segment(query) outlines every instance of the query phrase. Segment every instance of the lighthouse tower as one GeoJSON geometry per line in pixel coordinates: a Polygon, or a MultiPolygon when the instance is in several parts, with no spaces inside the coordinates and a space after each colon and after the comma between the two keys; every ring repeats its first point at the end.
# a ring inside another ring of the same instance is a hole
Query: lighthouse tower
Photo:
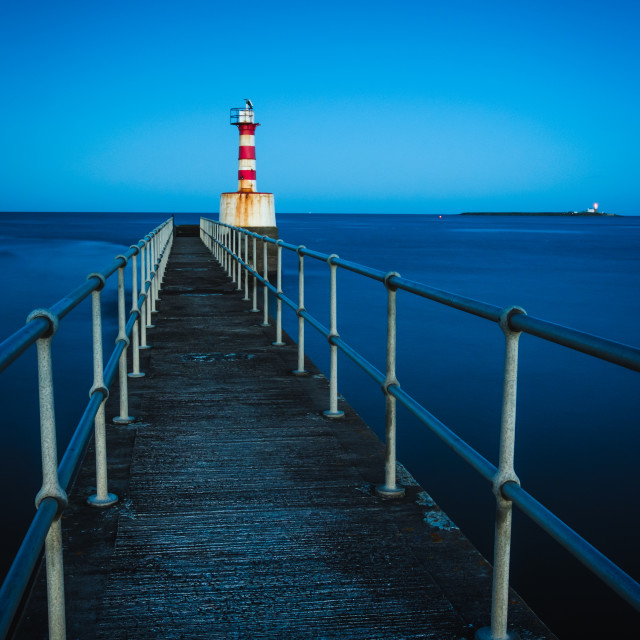
{"type": "Polygon", "coordinates": [[[274,197],[272,193],[257,192],[256,187],[256,170],[255,131],[259,124],[255,120],[253,105],[247,98],[245,107],[231,109],[231,124],[238,127],[239,139],[238,192],[221,193],[219,220],[228,224],[253,230],[264,235],[277,236],[275,216],[274,197]]]}

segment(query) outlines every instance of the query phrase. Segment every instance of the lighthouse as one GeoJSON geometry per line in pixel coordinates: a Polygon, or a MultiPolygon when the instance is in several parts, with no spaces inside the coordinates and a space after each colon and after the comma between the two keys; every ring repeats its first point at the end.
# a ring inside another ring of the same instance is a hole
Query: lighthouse
{"type": "Polygon", "coordinates": [[[256,162],[255,131],[260,124],[255,121],[254,109],[251,100],[245,99],[245,106],[231,109],[231,125],[237,126],[239,134],[238,192],[221,193],[219,221],[231,225],[246,228],[261,234],[277,237],[275,214],[274,197],[272,193],[258,192],[256,186],[256,162]]]}

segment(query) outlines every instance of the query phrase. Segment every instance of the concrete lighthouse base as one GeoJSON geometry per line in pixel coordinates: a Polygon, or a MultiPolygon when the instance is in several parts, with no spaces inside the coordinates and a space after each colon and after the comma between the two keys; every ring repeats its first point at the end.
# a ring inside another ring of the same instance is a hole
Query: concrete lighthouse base
{"type": "Polygon", "coordinates": [[[249,192],[235,192],[231,193],[222,193],[220,200],[220,222],[244,228],[261,228],[276,227],[274,197],[272,193],[249,192]]]}
{"type": "MultiPolygon", "coordinates": [[[[278,230],[276,225],[275,214],[274,197],[272,193],[252,192],[230,192],[221,194],[220,205],[219,221],[234,226],[244,228],[254,233],[272,238],[278,239],[278,230]]],[[[277,250],[274,245],[268,244],[268,268],[270,280],[275,273],[277,268],[277,250]]],[[[262,272],[263,256],[262,242],[258,241],[257,246],[257,265],[260,272],[262,272]]]]}

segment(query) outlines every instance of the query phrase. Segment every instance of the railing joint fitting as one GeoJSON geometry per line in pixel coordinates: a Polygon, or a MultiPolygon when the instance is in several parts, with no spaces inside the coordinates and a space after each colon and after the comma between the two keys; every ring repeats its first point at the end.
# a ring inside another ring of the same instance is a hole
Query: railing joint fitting
{"type": "Polygon", "coordinates": [[[330,266],[334,266],[333,260],[339,258],[339,255],[334,253],[334,254],[329,255],[326,259],[326,261],[330,266]]]}
{"type": "Polygon", "coordinates": [[[511,318],[515,315],[523,314],[527,316],[527,312],[521,307],[517,306],[510,306],[505,308],[501,312],[500,317],[499,324],[501,328],[505,334],[510,333],[520,333],[520,331],[517,331],[511,328],[510,323],[511,318]]]}
{"type": "Polygon", "coordinates": [[[383,283],[385,287],[390,290],[395,291],[399,288],[389,281],[393,277],[401,277],[400,273],[395,271],[391,271],[384,275],[383,283]]]}
{"type": "Polygon", "coordinates": [[[93,386],[90,390],[89,395],[91,399],[95,393],[101,393],[105,402],[109,396],[109,390],[103,385],[99,384],[93,386]]]}
{"type": "Polygon", "coordinates": [[[36,509],[38,509],[43,501],[48,498],[54,499],[58,505],[58,509],[54,520],[58,520],[68,505],[68,498],[67,494],[58,483],[51,486],[43,486],[36,496],[35,501],[36,509]]]}
{"type": "Polygon", "coordinates": [[[140,252],[140,247],[139,249],[138,245],[132,245],[131,244],[130,249],[134,250],[134,255],[137,256],[140,252]]]}
{"type": "Polygon", "coordinates": [[[385,396],[389,395],[389,388],[392,386],[399,388],[400,388],[400,384],[398,380],[394,377],[394,378],[386,380],[384,382],[381,388],[385,396]]]}
{"type": "Polygon", "coordinates": [[[128,262],[128,260],[125,255],[120,254],[118,255],[117,255],[115,259],[119,259],[123,260],[124,264],[123,264],[118,268],[123,268],[127,266],[128,262]]]}
{"type": "Polygon", "coordinates": [[[116,346],[119,342],[123,341],[125,344],[126,349],[130,346],[130,342],[129,337],[125,334],[121,334],[123,335],[118,335],[115,341],[116,346]]]}
{"type": "Polygon", "coordinates": [[[297,317],[301,317],[301,314],[305,312],[306,312],[306,308],[303,305],[302,307],[298,307],[298,308],[296,311],[296,313],[297,317]]]}
{"type": "Polygon", "coordinates": [[[305,245],[299,245],[296,249],[296,253],[300,256],[302,257],[302,253],[301,253],[303,249],[307,249],[305,245]]]}
{"type": "Polygon", "coordinates": [[[100,273],[96,272],[92,273],[91,273],[87,276],[87,280],[94,278],[98,279],[100,283],[99,287],[94,291],[100,291],[105,287],[106,283],[106,279],[104,275],[100,273]]]}
{"type": "Polygon", "coordinates": [[[43,338],[50,338],[55,334],[59,326],[59,317],[48,309],[41,308],[33,311],[29,314],[26,320],[26,324],[37,318],[41,318],[47,321],[49,325],[49,327],[43,338]]]}
{"type": "Polygon", "coordinates": [[[521,487],[520,481],[513,469],[507,469],[509,470],[498,471],[492,481],[492,490],[495,496],[498,501],[506,501],[510,502],[510,499],[503,495],[503,488],[507,483],[511,482],[521,487]]]}

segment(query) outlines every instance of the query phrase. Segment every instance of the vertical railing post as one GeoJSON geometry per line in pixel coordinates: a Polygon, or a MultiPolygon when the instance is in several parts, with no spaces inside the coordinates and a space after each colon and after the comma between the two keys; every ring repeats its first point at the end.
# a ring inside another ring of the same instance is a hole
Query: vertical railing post
{"type": "Polygon", "coordinates": [[[167,233],[167,229],[163,227],[161,238],[159,239],[160,249],[159,268],[158,291],[158,300],[161,300],[160,293],[164,280],[164,275],[170,251],[169,237],[167,233]]]}
{"type": "Polygon", "coordinates": [[[244,237],[244,261],[247,266],[245,266],[245,278],[244,289],[245,293],[242,301],[250,301],[249,292],[249,272],[248,268],[249,262],[248,236],[245,232],[244,237]]]}
{"type": "Polygon", "coordinates": [[[138,308],[138,286],[137,255],[139,252],[139,247],[133,244],[130,248],[135,250],[133,257],[132,267],[131,271],[132,277],[132,300],[131,313],[136,316],[132,332],[132,371],[127,375],[132,378],[144,377],[144,373],[140,371],[139,342],[140,312],[138,308]]]}
{"type": "Polygon", "coordinates": [[[162,287],[164,272],[164,266],[166,262],[166,252],[164,249],[163,244],[165,240],[166,232],[165,228],[163,228],[158,235],[158,269],[156,293],[156,302],[160,301],[160,291],[162,287]]]}
{"type": "Polygon", "coordinates": [[[126,332],[125,288],[124,281],[124,273],[127,262],[127,258],[122,255],[118,255],[115,259],[120,259],[124,262],[118,269],[118,334],[115,343],[124,342],[124,347],[119,359],[119,384],[120,406],[120,414],[112,419],[115,424],[129,424],[135,419],[129,415],[128,395],[127,356],[130,342],[126,332]]]}
{"type": "Polygon", "coordinates": [[[304,306],[304,257],[301,251],[306,248],[304,245],[299,245],[296,251],[298,255],[298,270],[299,274],[298,283],[298,307],[296,312],[298,317],[298,361],[297,368],[292,373],[300,376],[309,374],[304,368],[305,363],[304,340],[304,320],[302,313],[306,310],[304,306]]]}
{"type": "Polygon", "coordinates": [[[268,254],[266,236],[263,236],[263,277],[264,281],[263,294],[263,321],[260,326],[266,327],[270,326],[268,312],[268,286],[269,281],[268,276],[268,254]]]}
{"type": "Polygon", "coordinates": [[[226,253],[224,250],[224,229],[221,224],[216,224],[215,228],[217,233],[215,234],[217,241],[221,244],[217,245],[218,254],[217,258],[221,265],[223,269],[228,273],[226,269],[226,253]]]}
{"type": "Polygon", "coordinates": [[[236,279],[236,268],[232,258],[233,252],[233,244],[235,239],[235,235],[231,227],[227,227],[227,259],[228,263],[227,270],[232,283],[235,283],[236,279]]]}
{"type": "Polygon", "coordinates": [[[241,264],[242,246],[242,238],[240,230],[236,228],[236,251],[235,251],[237,258],[236,262],[237,276],[237,290],[242,292],[242,268],[241,264]]]}
{"type": "Polygon", "coordinates": [[[277,246],[277,301],[276,324],[276,341],[272,343],[272,346],[284,346],[285,344],[282,339],[282,303],[281,296],[283,292],[282,289],[282,241],[278,240],[276,244],[277,246]]]}
{"type": "MultiPolygon", "coordinates": [[[[253,279],[252,288],[252,307],[250,311],[256,313],[260,311],[257,305],[257,277],[253,274],[252,281],[253,279]]],[[[257,247],[257,239],[254,234],[252,237],[252,243],[253,255],[252,268],[257,274],[258,270],[257,247]]]]}
{"type": "Polygon", "coordinates": [[[235,282],[235,271],[233,265],[233,260],[231,259],[231,255],[233,252],[233,231],[229,228],[227,228],[227,238],[226,242],[227,252],[227,273],[228,273],[232,283],[235,282]]]}
{"type": "Polygon", "coordinates": [[[229,241],[229,230],[225,226],[220,225],[220,242],[222,242],[222,246],[220,250],[222,254],[222,258],[224,261],[224,267],[226,271],[228,276],[231,277],[231,273],[229,270],[229,254],[227,250],[229,241]]]}
{"type": "Polygon", "coordinates": [[[168,232],[167,249],[166,259],[165,260],[164,270],[165,272],[168,266],[168,261],[172,250],[174,238],[174,234],[173,227],[171,227],[168,232]]]}
{"type": "Polygon", "coordinates": [[[217,258],[221,265],[226,272],[226,253],[224,250],[224,234],[223,236],[224,229],[221,224],[216,224],[215,229],[215,236],[219,244],[216,245],[218,253],[217,258]]]}
{"type": "Polygon", "coordinates": [[[92,292],[92,316],[93,350],[94,382],[90,392],[90,398],[96,393],[102,394],[102,398],[94,422],[94,437],[96,472],[96,494],[89,497],[86,503],[96,507],[106,507],[115,503],[118,499],[115,495],[108,492],[107,461],[105,422],[105,404],[109,394],[104,384],[103,375],[103,357],[101,311],[101,292],[105,284],[105,277],[99,273],[91,273],[87,279],[95,278],[100,281],[100,287],[92,292]]]}
{"type": "Polygon", "coordinates": [[[231,279],[233,283],[237,285],[236,278],[236,267],[234,259],[235,249],[236,235],[234,230],[231,227],[228,229],[229,233],[229,267],[231,279]]]}
{"type": "MultiPolygon", "coordinates": [[[[140,308],[139,329],[140,327],[140,350],[148,349],[150,345],[147,345],[146,336],[147,315],[146,311],[148,300],[149,299],[145,297],[140,308]]],[[[140,293],[143,294],[145,290],[146,276],[146,268],[147,238],[145,237],[142,241],[140,267],[140,293]]]]}
{"type": "Polygon", "coordinates": [[[242,275],[239,258],[241,253],[240,248],[240,233],[238,229],[234,229],[233,233],[235,240],[235,245],[233,253],[235,262],[234,261],[233,266],[235,273],[234,278],[235,276],[236,290],[238,291],[242,291],[242,275]]]}
{"type": "Polygon", "coordinates": [[[163,253],[162,248],[162,242],[164,235],[164,229],[160,229],[156,235],[155,239],[156,241],[156,266],[157,270],[156,285],[156,304],[160,299],[161,278],[162,274],[162,257],[163,253]]]}
{"type": "Polygon", "coordinates": [[[173,242],[173,238],[172,227],[166,227],[163,231],[163,245],[160,266],[161,271],[159,283],[159,289],[161,289],[164,282],[164,275],[168,265],[168,261],[171,253],[173,242]]]}
{"type": "MultiPolygon", "coordinates": [[[[158,273],[159,269],[158,260],[158,235],[155,230],[151,235],[151,264],[150,277],[151,311],[152,315],[157,313],[156,303],[158,296],[158,273]]],[[[149,328],[154,328],[155,326],[150,318],[149,328]]]]}
{"type": "Polygon", "coordinates": [[[386,375],[383,387],[385,398],[386,426],[385,459],[385,484],[376,487],[377,494],[386,498],[403,497],[405,489],[397,485],[396,478],[396,399],[389,391],[391,386],[400,387],[396,374],[396,298],[397,290],[390,279],[401,275],[396,272],[390,272],[385,275],[384,282],[387,292],[388,301],[387,308],[387,342],[386,365],[386,375]]]}
{"type": "Polygon", "coordinates": [[[58,328],[58,317],[45,309],[37,309],[28,316],[27,323],[36,318],[42,318],[50,324],[47,334],[37,340],[37,348],[42,466],[43,484],[36,497],[36,509],[45,498],[54,498],[58,503],[58,513],[48,532],[45,544],[49,636],[50,640],[65,640],[66,634],[64,579],[61,515],[67,503],[67,495],[60,485],[57,472],[58,464],[51,349],[52,337],[58,328]]]}
{"type": "Polygon", "coordinates": [[[228,275],[229,275],[227,255],[226,247],[227,241],[227,229],[223,225],[219,225],[219,241],[221,242],[220,253],[224,268],[228,275]]]}
{"type": "Polygon", "coordinates": [[[148,252],[148,269],[149,291],[149,327],[150,329],[152,322],[151,315],[155,310],[155,304],[153,292],[153,279],[155,255],[155,245],[154,241],[155,237],[155,232],[151,232],[149,235],[148,252]]]}
{"type": "Polygon", "coordinates": [[[343,417],[345,412],[338,410],[337,355],[337,345],[334,344],[334,339],[339,337],[337,330],[337,267],[332,261],[340,256],[336,254],[331,254],[327,259],[330,269],[330,332],[328,339],[330,346],[330,374],[329,385],[330,389],[329,400],[329,409],[322,414],[333,419],[343,417]]]}
{"type": "Polygon", "coordinates": [[[237,237],[234,229],[229,228],[229,248],[230,252],[229,256],[230,264],[230,274],[232,281],[232,283],[236,284],[237,289],[236,272],[236,266],[234,260],[235,248],[237,237]]]}
{"type": "Polygon", "coordinates": [[[146,279],[144,289],[146,293],[147,297],[145,301],[146,317],[146,329],[154,328],[152,321],[153,299],[152,277],[153,277],[152,247],[153,247],[152,243],[153,233],[146,237],[147,241],[146,264],[146,279]]]}
{"type": "Polygon", "coordinates": [[[223,253],[225,262],[225,269],[229,278],[233,281],[233,277],[231,255],[232,245],[233,239],[231,230],[227,227],[225,227],[222,232],[223,244],[224,249],[223,253]]]}
{"type": "Polygon", "coordinates": [[[152,263],[152,271],[153,275],[152,284],[152,313],[157,313],[157,309],[156,305],[159,297],[159,241],[158,232],[153,232],[152,243],[153,250],[152,254],[153,258],[152,263]]]}
{"type": "Polygon", "coordinates": [[[148,235],[144,237],[145,245],[145,256],[143,272],[144,270],[144,279],[141,283],[141,288],[142,292],[145,296],[145,300],[143,306],[144,311],[143,314],[143,323],[147,329],[151,322],[151,311],[150,291],[147,289],[150,281],[150,243],[149,245],[150,236],[148,235]]]}
{"type": "Polygon", "coordinates": [[[236,278],[236,267],[235,262],[233,257],[235,253],[236,234],[234,229],[229,228],[229,248],[230,252],[229,256],[230,264],[230,272],[231,278],[233,283],[237,285],[236,278]]]}
{"type": "Polygon", "coordinates": [[[509,482],[520,484],[514,468],[518,357],[518,347],[520,332],[513,331],[510,326],[510,319],[513,315],[526,313],[521,307],[510,307],[502,311],[500,324],[505,336],[505,359],[499,461],[498,470],[493,480],[493,490],[496,497],[496,515],[494,549],[491,627],[480,628],[475,635],[476,640],[515,640],[520,637],[516,633],[507,631],[509,575],[512,517],[512,502],[504,497],[502,487],[509,482]]]}

